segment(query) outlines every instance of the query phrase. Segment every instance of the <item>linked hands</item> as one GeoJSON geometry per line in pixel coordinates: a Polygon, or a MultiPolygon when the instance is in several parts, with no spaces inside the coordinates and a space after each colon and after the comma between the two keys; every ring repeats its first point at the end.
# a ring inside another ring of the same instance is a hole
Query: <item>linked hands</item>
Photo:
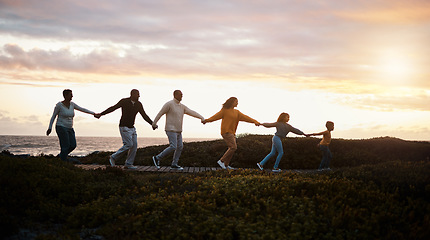
{"type": "Polygon", "coordinates": [[[94,117],[98,119],[102,116],[101,113],[96,113],[98,114],[94,114],[94,117]]]}

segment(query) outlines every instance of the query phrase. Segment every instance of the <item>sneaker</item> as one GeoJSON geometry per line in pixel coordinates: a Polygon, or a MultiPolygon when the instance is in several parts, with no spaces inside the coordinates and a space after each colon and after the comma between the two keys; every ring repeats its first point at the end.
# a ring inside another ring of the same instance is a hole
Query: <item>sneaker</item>
{"type": "Polygon", "coordinates": [[[138,168],[136,166],[132,165],[124,165],[124,168],[127,169],[131,170],[135,170],[138,168]]]}
{"type": "Polygon", "coordinates": [[[230,166],[225,167],[230,170],[235,170],[237,169],[230,166]]]}
{"type": "Polygon", "coordinates": [[[263,166],[259,163],[257,163],[258,168],[261,170],[263,170],[263,166]]]}
{"type": "Polygon", "coordinates": [[[113,156],[110,156],[109,161],[112,167],[115,166],[115,160],[111,157],[113,156]]]}
{"type": "Polygon", "coordinates": [[[282,170],[278,168],[275,168],[271,171],[274,172],[281,172],[282,170]]]}
{"type": "Polygon", "coordinates": [[[156,156],[153,156],[152,159],[155,166],[156,166],[159,170],[160,166],[159,160],[156,159],[156,156]]]}
{"type": "Polygon", "coordinates": [[[220,161],[222,160],[218,160],[217,162],[219,166],[223,169],[226,169],[226,167],[223,162],[220,161]]]}
{"type": "Polygon", "coordinates": [[[184,168],[178,165],[172,165],[171,168],[173,170],[183,170],[184,168]]]}

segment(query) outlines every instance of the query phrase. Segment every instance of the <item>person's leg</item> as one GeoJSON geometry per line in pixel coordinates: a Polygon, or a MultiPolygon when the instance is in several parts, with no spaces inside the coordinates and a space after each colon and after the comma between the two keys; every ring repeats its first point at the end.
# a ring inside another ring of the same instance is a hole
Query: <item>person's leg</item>
{"type": "Polygon", "coordinates": [[[236,138],[234,134],[230,133],[224,133],[226,134],[222,134],[222,136],[224,140],[228,147],[228,149],[225,153],[221,158],[220,161],[223,162],[226,167],[229,166],[231,160],[233,156],[233,155],[237,149],[236,138]]]}
{"type": "Polygon", "coordinates": [[[319,168],[320,170],[324,168],[325,168],[327,159],[328,157],[328,152],[327,154],[328,147],[324,145],[320,145],[320,149],[322,152],[322,158],[319,168]]]}
{"type": "Polygon", "coordinates": [[[56,132],[59,139],[60,146],[60,150],[61,150],[59,155],[61,160],[66,161],[67,161],[67,157],[69,148],[69,138],[67,132],[65,128],[61,126],[56,126],[56,132]]]}
{"type": "Polygon", "coordinates": [[[166,134],[168,138],[169,142],[169,146],[165,149],[159,154],[156,157],[157,161],[158,161],[162,159],[166,156],[172,152],[176,150],[177,146],[177,136],[175,132],[167,131],[166,130],[166,134]]]}
{"type": "Polygon", "coordinates": [[[174,166],[178,165],[178,162],[181,155],[181,153],[183,149],[183,143],[182,134],[180,131],[179,133],[175,133],[176,135],[176,148],[174,152],[172,164],[172,166],[174,166]]]}
{"type": "Polygon", "coordinates": [[[280,137],[276,136],[276,138],[274,138],[274,143],[276,150],[278,153],[275,164],[274,165],[274,169],[277,169],[281,160],[283,156],[283,150],[282,141],[280,137]]]}
{"type": "Polygon", "coordinates": [[[67,155],[68,154],[69,154],[75,149],[77,145],[76,141],[75,132],[73,128],[67,128],[66,130],[68,134],[69,142],[69,146],[67,155]]]}
{"type": "Polygon", "coordinates": [[[332,158],[332,154],[329,148],[329,146],[327,146],[327,159],[325,168],[329,168],[330,167],[330,163],[332,158]]]}
{"type": "Polygon", "coordinates": [[[262,166],[269,160],[273,157],[274,157],[276,153],[275,138],[276,137],[278,136],[274,136],[272,139],[272,146],[271,151],[260,163],[261,167],[262,166]]]}
{"type": "Polygon", "coordinates": [[[125,165],[133,165],[135,158],[137,150],[137,133],[135,128],[132,128],[131,134],[131,140],[132,146],[128,151],[127,159],[126,160],[125,165]]]}
{"type": "Polygon", "coordinates": [[[123,142],[123,146],[113,154],[112,154],[111,158],[112,158],[115,160],[119,159],[122,154],[127,151],[131,148],[133,147],[133,140],[132,138],[133,130],[127,127],[119,127],[121,137],[123,142]]]}

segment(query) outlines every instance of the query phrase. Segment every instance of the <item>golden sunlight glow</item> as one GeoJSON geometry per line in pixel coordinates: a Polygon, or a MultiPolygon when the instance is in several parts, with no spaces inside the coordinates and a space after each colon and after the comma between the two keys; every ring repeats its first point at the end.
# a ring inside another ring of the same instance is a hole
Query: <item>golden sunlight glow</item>
{"type": "Polygon", "coordinates": [[[407,54],[403,54],[398,52],[389,52],[384,54],[380,61],[379,68],[380,73],[383,74],[383,78],[391,82],[394,81],[398,81],[402,82],[408,80],[408,78],[412,77],[414,71],[413,66],[410,59],[407,54]]]}

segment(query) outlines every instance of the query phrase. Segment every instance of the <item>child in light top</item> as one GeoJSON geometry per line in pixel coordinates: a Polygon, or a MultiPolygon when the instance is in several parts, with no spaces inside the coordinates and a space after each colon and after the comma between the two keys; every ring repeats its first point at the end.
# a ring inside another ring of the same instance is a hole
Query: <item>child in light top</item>
{"type": "Polygon", "coordinates": [[[331,133],[334,129],[334,123],[330,121],[326,121],[326,127],[328,129],[324,131],[319,133],[315,133],[309,134],[311,136],[322,135],[323,137],[319,144],[318,144],[320,149],[322,152],[322,159],[319,167],[319,171],[325,169],[330,170],[329,166],[332,158],[332,154],[329,148],[329,145],[331,141],[331,133]]]}
{"type": "Polygon", "coordinates": [[[281,159],[283,155],[282,139],[286,137],[289,132],[292,132],[298,135],[307,135],[298,129],[293,127],[287,123],[289,121],[290,117],[288,113],[281,113],[278,118],[276,122],[272,123],[263,123],[262,125],[268,128],[272,127],[276,127],[277,130],[275,134],[272,139],[272,150],[262,161],[256,164],[260,170],[263,170],[263,166],[267,161],[273,157],[278,153],[274,167],[272,171],[275,172],[279,172],[281,171],[278,167],[281,159]]]}

